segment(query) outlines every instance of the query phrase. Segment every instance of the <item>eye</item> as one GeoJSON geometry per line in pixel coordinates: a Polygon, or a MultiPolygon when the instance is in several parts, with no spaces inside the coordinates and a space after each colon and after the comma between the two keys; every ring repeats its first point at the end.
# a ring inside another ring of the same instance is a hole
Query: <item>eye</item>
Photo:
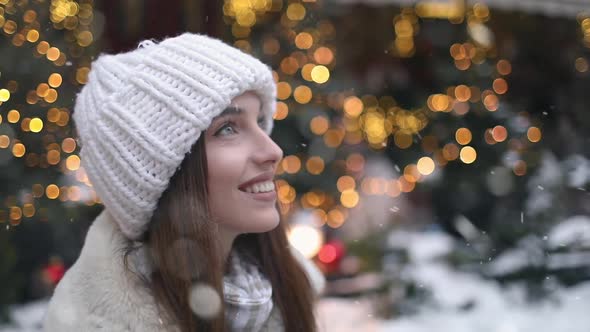
{"type": "Polygon", "coordinates": [[[223,136],[231,134],[236,132],[234,127],[235,125],[233,122],[229,121],[225,123],[224,123],[214,135],[214,136],[218,136],[223,134],[223,136]]]}

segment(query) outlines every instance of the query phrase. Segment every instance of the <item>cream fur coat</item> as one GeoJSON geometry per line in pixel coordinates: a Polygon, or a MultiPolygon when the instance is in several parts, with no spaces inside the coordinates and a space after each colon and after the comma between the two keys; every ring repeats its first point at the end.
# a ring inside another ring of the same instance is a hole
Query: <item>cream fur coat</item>
{"type": "MultiPolygon", "coordinates": [[[[162,331],[178,331],[174,325],[160,317],[150,292],[134,274],[125,269],[123,262],[124,248],[130,243],[123,235],[107,210],[105,209],[97,217],[88,231],[82,251],[76,262],[67,272],[56,288],[44,320],[44,330],[49,332],[86,331],[139,331],[143,332],[162,331]]],[[[318,269],[293,248],[294,255],[302,265],[310,278],[316,294],[320,294],[324,289],[325,279],[318,269]]],[[[283,325],[279,309],[275,306],[262,331],[283,331],[283,325]]],[[[141,273],[146,269],[141,254],[130,256],[130,267],[141,273]]]]}

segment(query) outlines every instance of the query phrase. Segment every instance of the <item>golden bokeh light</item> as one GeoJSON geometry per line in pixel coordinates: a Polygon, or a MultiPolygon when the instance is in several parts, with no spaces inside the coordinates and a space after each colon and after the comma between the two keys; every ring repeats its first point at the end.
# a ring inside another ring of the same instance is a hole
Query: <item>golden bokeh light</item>
{"type": "Polygon", "coordinates": [[[527,137],[531,143],[532,142],[535,143],[540,141],[542,137],[542,135],[541,130],[537,127],[533,127],[535,126],[531,127],[527,130],[527,137]]]}
{"type": "Polygon", "coordinates": [[[287,173],[292,174],[296,173],[300,170],[301,166],[301,162],[300,158],[294,155],[291,155],[284,157],[282,161],[282,167],[287,173]]]}
{"type": "Polygon", "coordinates": [[[21,157],[25,154],[26,150],[25,146],[21,143],[17,143],[13,145],[12,152],[15,157],[21,157]]]}
{"type": "Polygon", "coordinates": [[[280,82],[278,83],[277,84],[277,98],[281,100],[285,100],[289,98],[291,94],[292,90],[292,89],[289,83],[285,82],[280,82]]]}
{"type": "Polygon", "coordinates": [[[18,110],[14,109],[8,112],[6,117],[8,122],[10,123],[14,123],[18,122],[20,118],[20,114],[18,110]]]}
{"type": "Polygon", "coordinates": [[[508,85],[505,79],[501,78],[498,78],[493,81],[493,90],[498,94],[502,94],[506,93],[508,89],[508,85]]]}
{"type": "Polygon", "coordinates": [[[318,175],[322,173],[325,167],[324,162],[322,158],[317,156],[313,156],[306,161],[306,168],[309,173],[314,175],[318,175]]]}
{"type": "Polygon", "coordinates": [[[59,87],[62,83],[62,76],[58,73],[54,73],[50,75],[48,79],[48,82],[51,87],[55,88],[59,87]]]}
{"type": "Polygon", "coordinates": [[[456,99],[461,102],[465,102],[469,100],[471,97],[471,91],[469,87],[465,85],[459,85],[454,89],[455,97],[456,99]]]}
{"type": "Polygon", "coordinates": [[[497,142],[502,142],[506,140],[508,136],[508,134],[507,130],[504,126],[498,125],[493,128],[491,132],[493,139],[497,142]]]}
{"type": "Polygon", "coordinates": [[[311,74],[316,65],[315,65],[311,63],[307,63],[309,64],[305,64],[301,69],[301,77],[307,81],[313,81],[312,75],[311,74]]]}
{"type": "Polygon", "coordinates": [[[402,149],[404,149],[408,148],[412,145],[413,139],[411,134],[408,134],[401,131],[397,131],[394,135],[394,142],[396,146],[402,149]]]}
{"type": "Polygon", "coordinates": [[[470,143],[472,139],[472,135],[471,131],[467,128],[459,128],[455,133],[455,138],[457,142],[461,145],[466,145],[470,143]]]}
{"type": "Polygon", "coordinates": [[[574,64],[575,68],[578,72],[584,73],[588,71],[589,67],[588,61],[584,58],[580,57],[576,59],[574,64]]]}
{"type": "Polygon", "coordinates": [[[10,91],[7,89],[0,89],[0,102],[5,102],[9,100],[10,98],[10,91]]]}
{"type": "Polygon", "coordinates": [[[57,60],[61,54],[59,49],[56,47],[50,47],[47,51],[46,56],[48,60],[53,61],[57,60]]]}
{"type": "Polygon", "coordinates": [[[355,96],[350,96],[352,97],[348,97],[344,100],[343,107],[345,114],[350,117],[356,117],[360,115],[362,113],[363,109],[363,102],[359,98],[355,96]]]}
{"type": "Polygon", "coordinates": [[[333,61],[334,57],[334,55],[331,49],[327,47],[323,46],[316,49],[313,54],[314,59],[318,64],[322,64],[325,65],[329,64],[333,61]]]}
{"type": "Polygon", "coordinates": [[[61,158],[61,155],[59,151],[54,149],[48,151],[46,156],[47,162],[48,164],[52,165],[56,165],[60,162],[61,158]]]}
{"type": "Polygon", "coordinates": [[[29,30],[26,36],[27,41],[32,43],[36,42],[39,38],[39,33],[37,30],[33,29],[31,30],[29,30]]]}
{"type": "Polygon", "coordinates": [[[304,32],[300,32],[295,38],[295,45],[300,49],[308,49],[312,47],[314,42],[313,37],[310,33],[304,32]]]}
{"type": "Polygon", "coordinates": [[[350,190],[345,190],[341,193],[340,197],[340,201],[343,206],[347,208],[352,208],[356,206],[358,204],[359,200],[359,193],[354,190],[348,189],[350,190]]]}
{"type": "Polygon", "coordinates": [[[457,159],[459,156],[459,149],[456,144],[452,143],[446,143],[442,150],[442,155],[447,161],[451,161],[457,159]]]}
{"type": "Polygon", "coordinates": [[[355,189],[356,185],[354,178],[350,176],[346,175],[338,178],[337,183],[337,187],[340,192],[342,192],[346,190],[351,190],[355,189]]]}
{"type": "Polygon", "coordinates": [[[303,19],[305,17],[306,11],[305,7],[302,4],[298,3],[290,3],[288,7],[286,13],[287,16],[290,20],[295,21],[299,21],[303,19]]]}
{"type": "Polygon", "coordinates": [[[324,116],[317,115],[310,122],[310,128],[312,132],[316,135],[323,135],[329,128],[329,120],[324,116]]]}
{"type": "Polygon", "coordinates": [[[281,102],[280,101],[276,103],[276,111],[274,115],[273,114],[273,119],[277,120],[281,120],[285,119],[288,115],[289,111],[287,103],[281,102]]]}
{"type": "Polygon", "coordinates": [[[80,84],[86,84],[88,80],[88,75],[90,68],[88,67],[81,67],[76,70],[76,81],[80,84]]]}
{"type": "Polygon", "coordinates": [[[487,110],[492,111],[492,112],[497,110],[498,108],[499,101],[498,97],[494,94],[489,94],[484,97],[483,102],[487,110]]]}
{"type": "Polygon", "coordinates": [[[347,157],[346,162],[346,166],[348,170],[354,173],[361,172],[363,171],[365,162],[365,159],[361,154],[357,153],[352,153],[347,157]]]}
{"type": "Polygon", "coordinates": [[[6,135],[0,135],[0,148],[7,148],[10,144],[10,138],[6,135]]]}
{"type": "Polygon", "coordinates": [[[503,60],[499,60],[496,66],[498,73],[505,76],[510,74],[512,70],[512,67],[509,61],[502,59],[503,60]]]}
{"type": "Polygon", "coordinates": [[[477,155],[476,151],[473,147],[469,146],[466,146],[460,149],[460,160],[466,164],[470,164],[476,161],[477,155]]]}
{"type": "Polygon", "coordinates": [[[30,123],[29,121],[29,130],[36,133],[40,132],[43,128],[43,121],[39,118],[36,117],[36,118],[31,119],[30,123]]]}
{"type": "Polygon", "coordinates": [[[328,81],[330,76],[330,72],[329,72],[328,68],[322,65],[318,65],[313,68],[311,72],[311,76],[313,81],[317,83],[322,84],[328,81]]]}
{"type": "Polygon", "coordinates": [[[70,155],[66,160],[66,168],[71,171],[74,171],[79,169],[80,165],[80,158],[76,155],[70,155]]]}
{"type": "Polygon", "coordinates": [[[60,191],[59,187],[54,184],[51,184],[47,186],[45,190],[46,196],[50,199],[55,199],[60,196],[60,191]]]}
{"type": "Polygon", "coordinates": [[[283,59],[280,64],[280,68],[282,72],[286,74],[291,75],[295,74],[299,68],[299,64],[296,58],[290,56],[283,59]]]}
{"type": "Polygon", "coordinates": [[[295,100],[296,101],[301,104],[306,104],[310,102],[313,96],[312,91],[310,88],[304,85],[301,85],[294,89],[293,96],[295,100]]]}
{"type": "Polygon", "coordinates": [[[326,132],[323,136],[324,142],[328,147],[335,148],[341,145],[342,141],[344,137],[344,131],[337,128],[333,128],[326,131],[326,132]]]}
{"type": "Polygon", "coordinates": [[[435,166],[435,164],[432,158],[428,157],[423,157],[418,160],[418,161],[416,165],[419,172],[423,175],[429,175],[434,172],[435,166]]]}
{"type": "Polygon", "coordinates": [[[38,85],[36,89],[36,94],[40,97],[46,97],[48,92],[50,88],[48,84],[44,83],[42,83],[38,85]]]}

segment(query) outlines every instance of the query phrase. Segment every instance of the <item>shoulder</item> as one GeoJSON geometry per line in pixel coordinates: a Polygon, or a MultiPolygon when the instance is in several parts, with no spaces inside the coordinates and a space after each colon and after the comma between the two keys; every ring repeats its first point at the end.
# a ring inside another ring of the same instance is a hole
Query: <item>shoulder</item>
{"type": "Polygon", "coordinates": [[[44,331],[93,331],[97,330],[124,331],[161,331],[163,326],[156,307],[150,294],[139,278],[125,268],[123,261],[124,250],[128,243],[119,230],[108,211],[104,210],[93,222],[89,230],[81,253],[75,264],[67,271],[63,279],[58,285],[50,302],[44,321],[44,331]]]}

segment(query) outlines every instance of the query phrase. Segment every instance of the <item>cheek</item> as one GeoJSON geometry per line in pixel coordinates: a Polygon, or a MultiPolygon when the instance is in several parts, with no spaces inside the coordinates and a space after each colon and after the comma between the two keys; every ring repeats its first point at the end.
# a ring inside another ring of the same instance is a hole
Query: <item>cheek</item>
{"type": "Polygon", "coordinates": [[[239,194],[238,187],[242,179],[242,175],[245,161],[240,158],[241,153],[233,151],[227,151],[224,153],[208,153],[207,157],[208,171],[209,204],[213,215],[218,217],[225,212],[233,209],[227,209],[228,204],[239,194]]]}

